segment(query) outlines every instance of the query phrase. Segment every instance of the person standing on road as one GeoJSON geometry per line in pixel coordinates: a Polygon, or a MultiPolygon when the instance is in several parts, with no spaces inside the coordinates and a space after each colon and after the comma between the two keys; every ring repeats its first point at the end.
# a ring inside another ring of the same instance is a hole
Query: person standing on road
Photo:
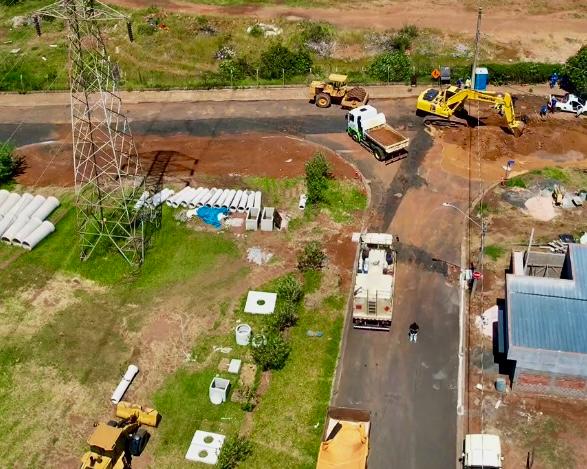
{"type": "Polygon", "coordinates": [[[417,336],[419,329],[419,325],[415,322],[409,326],[409,341],[412,342],[416,343],[417,341],[417,336]]]}

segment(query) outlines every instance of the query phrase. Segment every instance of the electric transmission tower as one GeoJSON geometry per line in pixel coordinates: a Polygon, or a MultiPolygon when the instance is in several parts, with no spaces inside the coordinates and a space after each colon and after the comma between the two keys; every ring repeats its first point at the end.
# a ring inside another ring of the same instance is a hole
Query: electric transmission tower
{"type": "Polygon", "coordinates": [[[120,74],[118,66],[110,61],[99,27],[99,21],[121,20],[126,22],[129,38],[133,40],[131,25],[127,17],[96,0],[61,0],[36,12],[33,16],[37,33],[41,34],[40,18],[53,17],[66,21],[69,46],[69,73],[71,92],[71,112],[77,217],[82,259],[87,259],[99,244],[105,241],[111,243],[130,264],[137,265],[142,263],[147,242],[160,221],[161,208],[152,208],[145,200],[144,191],[151,197],[159,188],[146,186],[138,155],[127,119],[121,110],[122,102],[116,90],[120,74]]]}

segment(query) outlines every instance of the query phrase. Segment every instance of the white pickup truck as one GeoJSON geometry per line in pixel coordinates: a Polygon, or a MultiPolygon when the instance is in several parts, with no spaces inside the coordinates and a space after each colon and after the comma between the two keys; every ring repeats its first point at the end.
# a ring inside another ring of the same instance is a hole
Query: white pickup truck
{"type": "Polygon", "coordinates": [[[488,434],[467,434],[465,438],[461,460],[463,469],[503,469],[503,459],[500,440],[499,436],[488,434]]]}
{"type": "Polygon", "coordinates": [[[380,161],[395,161],[404,157],[410,140],[387,124],[384,113],[379,113],[376,108],[370,105],[365,105],[348,112],[347,117],[347,132],[351,138],[372,151],[376,158],[380,161]]]}
{"type": "Polygon", "coordinates": [[[564,95],[550,95],[550,103],[554,97],[556,101],[555,106],[556,110],[568,112],[572,112],[578,115],[580,115],[587,112],[587,107],[586,102],[575,95],[568,93],[564,95]]]}

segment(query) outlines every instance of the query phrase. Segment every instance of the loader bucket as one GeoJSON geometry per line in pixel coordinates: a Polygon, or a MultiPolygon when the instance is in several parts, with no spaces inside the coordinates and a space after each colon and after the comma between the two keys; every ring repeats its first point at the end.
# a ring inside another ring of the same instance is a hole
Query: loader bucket
{"type": "Polygon", "coordinates": [[[123,401],[122,401],[117,404],[116,411],[116,416],[123,419],[127,419],[134,416],[136,417],[139,423],[153,427],[157,427],[160,420],[160,414],[154,409],[133,404],[123,401]]]}

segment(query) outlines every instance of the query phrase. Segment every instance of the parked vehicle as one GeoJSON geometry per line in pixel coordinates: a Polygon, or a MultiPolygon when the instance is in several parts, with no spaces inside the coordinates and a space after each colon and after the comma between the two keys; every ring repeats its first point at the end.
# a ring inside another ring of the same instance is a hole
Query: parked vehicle
{"type": "Polygon", "coordinates": [[[469,434],[465,436],[464,446],[461,460],[463,464],[463,469],[503,469],[503,459],[501,449],[500,436],[488,434],[469,434]]]}
{"type": "Polygon", "coordinates": [[[549,100],[551,103],[554,97],[555,99],[555,109],[559,111],[570,112],[580,115],[587,112],[587,106],[584,100],[578,97],[573,94],[568,93],[564,95],[550,95],[549,100]]]}

